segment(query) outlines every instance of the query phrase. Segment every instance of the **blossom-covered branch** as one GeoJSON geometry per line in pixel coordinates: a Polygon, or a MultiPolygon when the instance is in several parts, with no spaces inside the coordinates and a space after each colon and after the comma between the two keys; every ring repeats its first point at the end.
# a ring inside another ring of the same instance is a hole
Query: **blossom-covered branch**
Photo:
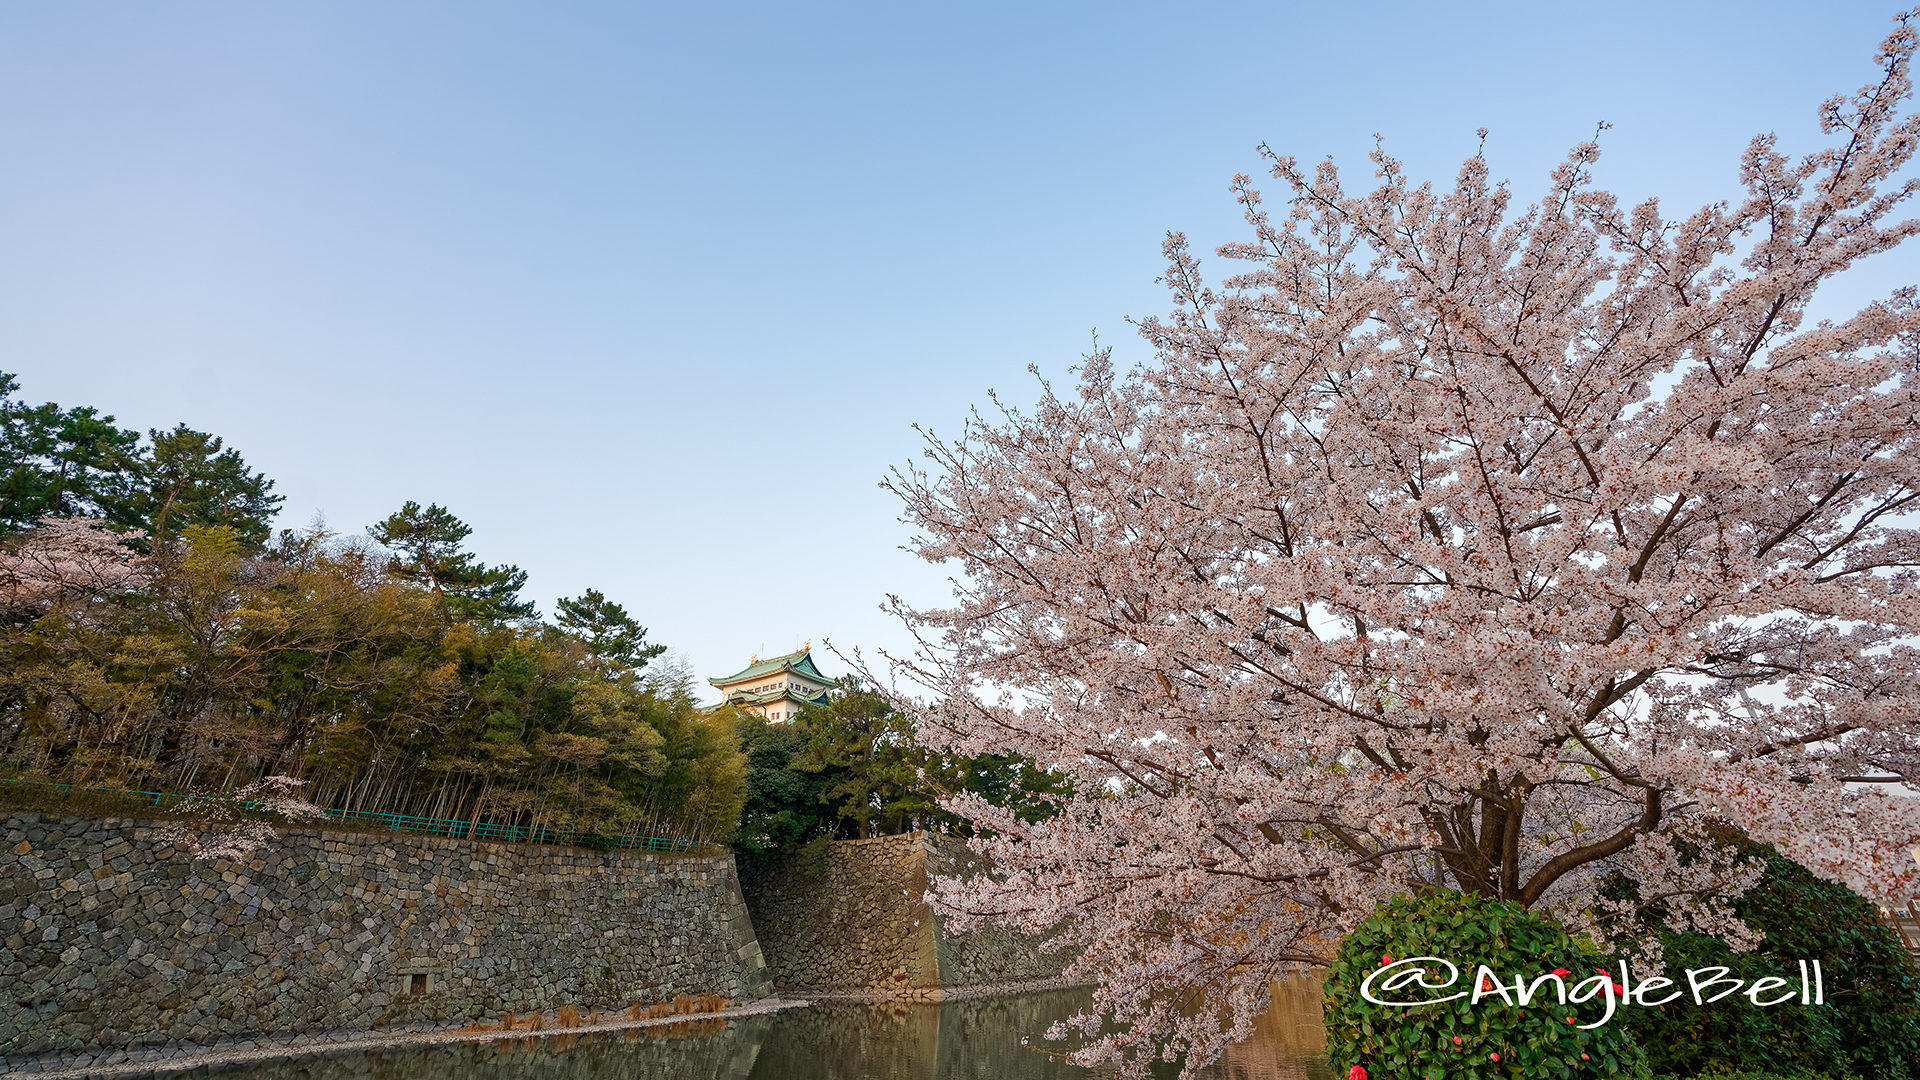
{"type": "Polygon", "coordinates": [[[1102,980],[1095,1010],[1136,1032],[1095,1042],[1085,1060],[1131,1060],[1150,1043],[1200,1062],[1249,1025],[1283,961],[1319,956],[1385,898],[1412,888],[1460,889],[1537,905],[1577,928],[1607,929],[1656,902],[1670,922],[1751,940],[1726,906],[1757,874],[1715,843],[1712,825],[1729,820],[1824,875],[1881,900],[1912,894],[1920,829],[1920,728],[1915,709],[1920,533],[1906,523],[1920,491],[1920,307],[1909,290],[1836,321],[1808,322],[1809,305],[1824,281],[1920,231],[1903,211],[1920,122],[1905,112],[1915,34],[1904,18],[1879,52],[1876,79],[1820,108],[1832,146],[1795,161],[1757,137],[1740,162],[1746,198],[1669,219],[1654,200],[1627,208],[1591,183],[1598,145],[1576,146],[1539,204],[1519,211],[1476,154],[1445,189],[1413,182],[1383,149],[1373,154],[1378,186],[1350,195],[1337,168],[1270,155],[1287,200],[1274,210],[1245,176],[1234,182],[1254,238],[1219,250],[1245,269],[1212,286],[1181,235],[1165,243],[1173,312],[1141,325],[1156,360],[1125,375],[1100,351],[1080,368],[1078,389],[927,445],[928,465],[893,477],[924,558],[960,569],[951,607],[899,610],[928,648],[900,668],[930,694],[921,721],[963,751],[1015,752],[1074,774],[1076,793],[1053,819],[1031,824],[966,797],[952,807],[982,823],[997,876],[938,882],[939,901],[959,926],[982,917],[1063,935],[1102,980]]]}

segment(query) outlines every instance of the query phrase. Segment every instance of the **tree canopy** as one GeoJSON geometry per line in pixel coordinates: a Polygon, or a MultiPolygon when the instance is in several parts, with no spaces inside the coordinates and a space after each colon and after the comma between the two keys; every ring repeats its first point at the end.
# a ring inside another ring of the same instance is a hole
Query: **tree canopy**
{"type": "Polygon", "coordinates": [[[19,387],[14,376],[0,372],[0,532],[15,533],[30,529],[49,517],[92,517],[157,536],[173,534],[190,525],[229,527],[248,550],[260,550],[271,537],[271,522],[284,498],[272,493],[273,481],[248,467],[236,449],[224,448],[222,439],[178,424],[172,431],[151,430],[145,444],[137,431],[118,428],[115,418],[88,406],[65,408],[49,403],[31,407],[11,399],[19,387]]]}
{"type": "Polygon", "coordinates": [[[0,545],[0,765],[8,774],[87,785],[221,793],[277,776],[305,779],[314,802],[331,808],[548,827],[604,837],[647,831],[719,843],[732,841],[745,797],[746,762],[731,715],[711,716],[694,701],[690,678],[680,668],[648,669],[664,651],[623,608],[596,590],[561,601],[558,623],[548,626],[518,594],[527,577],[518,567],[489,565],[464,547],[472,530],[443,506],[409,503],[372,530],[378,543],[314,530],[269,534],[279,495],[219,439],[181,426],[143,443],[92,409],[6,408],[7,526],[23,530],[0,545]]]}
{"type": "Polygon", "coordinates": [[[1739,161],[1745,196],[1671,218],[1655,200],[1628,207],[1592,184],[1598,145],[1577,145],[1538,204],[1519,210],[1478,153],[1444,186],[1416,182],[1384,149],[1372,155],[1378,183],[1354,195],[1337,167],[1268,155],[1285,202],[1271,206],[1246,176],[1234,181],[1250,235],[1218,250],[1236,269],[1216,286],[1180,234],[1165,243],[1173,311],[1140,326],[1155,358],[1128,374],[1099,351],[1081,367],[1076,388],[928,446],[931,463],[893,478],[925,557],[962,573],[950,607],[900,610],[928,649],[901,669],[932,693],[918,728],[958,752],[1011,751],[1073,775],[1075,795],[1038,825],[966,794],[945,804],[991,830],[977,843],[1002,876],[938,884],[950,926],[991,918],[1072,937],[1103,984],[1096,1010],[1136,1033],[1099,1039],[1084,1058],[1123,1058],[1138,1076],[1144,1047],[1190,1050],[1190,1068],[1248,1029],[1280,967],[1327,959],[1332,943],[1388,898],[1418,889],[1454,889],[1521,904],[1588,931],[1657,895],[1664,924],[1753,943],[1730,904],[1759,873],[1712,839],[1720,820],[1882,903],[1915,894],[1920,782],[1920,578],[1920,310],[1910,289],[1828,322],[1807,315],[1823,282],[1920,231],[1898,215],[1920,187],[1906,179],[1920,123],[1906,111],[1915,34],[1903,20],[1879,53],[1874,81],[1819,108],[1827,147],[1796,161],[1759,136],[1739,161]],[[1600,888],[1618,876],[1645,885],[1629,895],[1600,888]]]}
{"type": "Polygon", "coordinates": [[[646,644],[646,631],[620,605],[610,602],[599,591],[590,589],[578,598],[563,598],[558,601],[559,614],[557,625],[578,637],[596,661],[619,670],[638,670],[666,651],[666,646],[646,644]]]}
{"type": "Polygon", "coordinates": [[[779,856],[818,839],[866,837],[921,830],[967,835],[974,824],[942,806],[942,800],[965,791],[1032,822],[1047,818],[1067,789],[1067,778],[1012,755],[991,752],[972,755],[947,755],[919,739],[912,717],[879,692],[848,675],[823,701],[806,704],[790,722],[774,722],[746,714],[738,721],[750,767],[739,841],[740,850],[755,857],[779,856]]]}
{"type": "Polygon", "coordinates": [[[19,386],[14,376],[0,372],[0,465],[6,474],[0,480],[0,527],[11,533],[35,527],[43,517],[96,516],[122,524],[136,492],[139,434],[116,427],[114,418],[91,407],[61,408],[53,402],[31,407],[11,399],[19,386]]]}
{"type": "Polygon", "coordinates": [[[473,530],[445,508],[434,503],[424,508],[410,500],[401,509],[370,528],[368,533],[379,543],[397,552],[390,569],[398,576],[423,585],[443,599],[450,613],[462,618],[501,619],[537,617],[533,603],[517,599],[528,575],[514,565],[487,566],[461,547],[473,530]]]}
{"type": "Polygon", "coordinates": [[[223,448],[223,439],[179,425],[169,432],[149,431],[150,447],[138,464],[139,481],[116,521],[123,526],[147,528],[156,538],[173,534],[191,525],[229,527],[244,546],[258,551],[271,537],[271,521],[284,497],[272,494],[273,481],[248,468],[237,451],[223,448]]]}

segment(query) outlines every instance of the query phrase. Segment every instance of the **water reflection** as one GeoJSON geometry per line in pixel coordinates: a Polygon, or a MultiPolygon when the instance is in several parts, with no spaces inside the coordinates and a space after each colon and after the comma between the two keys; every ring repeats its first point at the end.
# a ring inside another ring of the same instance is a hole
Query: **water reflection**
{"type": "MultiPolygon", "coordinates": [[[[1079,1010],[1088,1002],[1086,991],[1059,991],[951,1002],[944,1005],[824,1003],[765,1016],[687,1021],[673,1026],[573,1035],[563,1033],[397,1051],[341,1053],[272,1064],[195,1070],[193,1074],[232,1080],[422,1080],[536,1078],[543,1080],[984,1080],[1090,1080],[1098,1075],[1019,1042],[1079,1010]]],[[[1209,1080],[1331,1080],[1324,1056],[1317,987],[1310,983],[1276,987],[1274,1006],[1259,1022],[1254,1038],[1234,1046],[1203,1074],[1209,1080]]]]}
{"type": "Polygon", "coordinates": [[[1315,979],[1275,984],[1269,1011],[1257,1019],[1255,1035],[1244,1042],[1230,1045],[1220,1061],[1205,1073],[1212,1080],[1331,1080],[1332,1072],[1325,1056],[1325,1033],[1321,1004],[1323,994],[1319,980],[1315,979]]]}

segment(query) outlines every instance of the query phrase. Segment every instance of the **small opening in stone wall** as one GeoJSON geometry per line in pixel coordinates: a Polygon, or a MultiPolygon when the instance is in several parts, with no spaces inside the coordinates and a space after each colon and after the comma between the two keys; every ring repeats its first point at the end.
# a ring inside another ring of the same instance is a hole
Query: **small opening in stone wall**
{"type": "Polygon", "coordinates": [[[413,974],[409,976],[407,993],[412,994],[424,994],[428,988],[428,974],[413,974]]]}

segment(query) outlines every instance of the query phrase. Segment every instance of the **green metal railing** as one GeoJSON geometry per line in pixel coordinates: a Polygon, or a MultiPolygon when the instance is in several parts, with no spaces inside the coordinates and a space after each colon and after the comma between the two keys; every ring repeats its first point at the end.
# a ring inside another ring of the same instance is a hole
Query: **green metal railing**
{"type": "MultiPolygon", "coordinates": [[[[638,834],[615,836],[576,830],[556,830],[543,825],[513,825],[492,821],[443,819],[404,814],[323,808],[329,821],[369,826],[387,831],[445,836],[451,838],[667,852],[692,852],[713,846],[683,839],[638,834]]],[[[170,800],[175,808],[182,804],[221,801],[216,797],[172,794],[161,792],[98,787],[78,787],[72,784],[0,778],[0,782],[66,793],[76,790],[142,801],[157,808],[170,800]]],[[[254,810],[259,805],[249,799],[236,804],[243,810],[254,810]]]]}

